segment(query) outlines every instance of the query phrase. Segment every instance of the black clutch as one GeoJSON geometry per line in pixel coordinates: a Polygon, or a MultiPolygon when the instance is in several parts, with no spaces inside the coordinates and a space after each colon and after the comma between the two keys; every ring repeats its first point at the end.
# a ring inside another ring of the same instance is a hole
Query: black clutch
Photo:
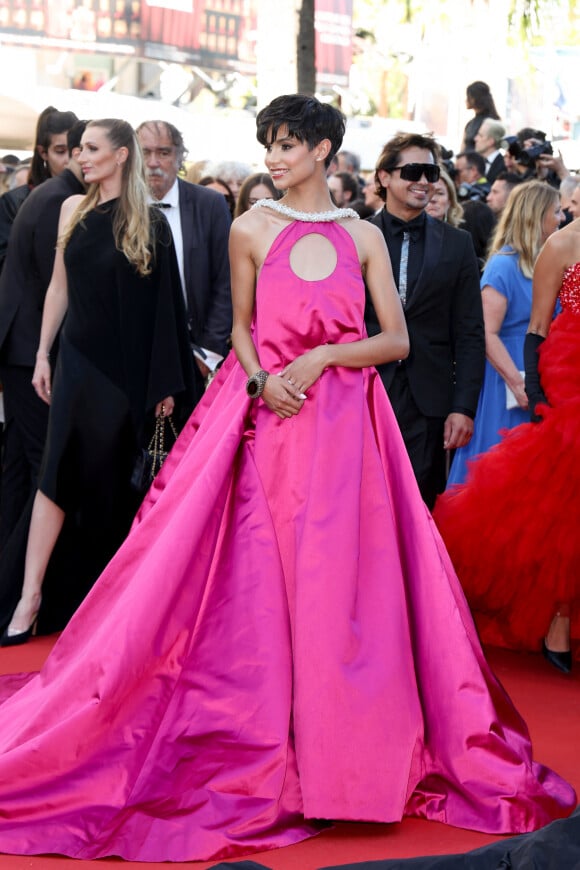
{"type": "Polygon", "coordinates": [[[145,494],[167,457],[170,448],[177,439],[178,434],[171,416],[161,414],[156,419],[154,432],[147,448],[141,448],[137,456],[133,469],[130,482],[132,489],[138,493],[145,494]],[[169,447],[166,441],[166,425],[168,425],[172,439],[172,443],[169,447]]]}

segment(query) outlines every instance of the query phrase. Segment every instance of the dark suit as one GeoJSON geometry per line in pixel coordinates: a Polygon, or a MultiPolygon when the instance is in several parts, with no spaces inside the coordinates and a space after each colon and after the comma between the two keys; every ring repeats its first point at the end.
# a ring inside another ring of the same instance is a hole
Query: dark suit
{"type": "Polygon", "coordinates": [[[492,185],[500,173],[506,171],[505,161],[502,155],[498,153],[486,171],[485,175],[489,185],[492,185]]]}
{"type": "Polygon", "coordinates": [[[30,193],[31,188],[27,185],[21,185],[3,194],[0,198],[0,272],[4,266],[10,234],[16,215],[20,207],[30,193]]]}
{"type": "MultiPolygon", "coordinates": [[[[430,505],[444,484],[443,424],[450,413],[457,412],[474,418],[485,366],[485,342],[478,266],[470,234],[426,215],[423,243],[423,261],[418,270],[417,281],[407,300],[405,314],[410,341],[410,352],[406,361],[377,366],[381,378],[391,398],[424,499],[430,505]],[[429,450],[434,452],[426,464],[413,449],[413,430],[416,423],[428,426],[429,450]]],[[[381,331],[369,298],[365,318],[369,336],[381,331]]],[[[387,213],[383,210],[369,220],[380,228],[389,245],[387,213]]]]}
{"type": "MultiPolygon", "coordinates": [[[[31,383],[39,340],[45,294],[52,275],[61,205],[69,196],[84,192],[84,187],[68,169],[59,176],[48,180],[32,190],[22,203],[15,217],[8,242],[5,263],[0,279],[0,379],[3,383],[6,417],[3,451],[3,470],[0,492],[0,625],[6,625],[20,596],[24,565],[24,557],[32,508],[46,436],[49,408],[36,394],[31,383]]],[[[58,561],[55,570],[55,578],[60,574],[58,561]]]]}
{"type": "Polygon", "coordinates": [[[15,218],[9,240],[5,265],[0,280],[0,359],[13,365],[34,366],[40,331],[45,294],[52,274],[60,211],[63,201],[71,195],[84,193],[84,187],[69,169],[59,176],[48,180],[33,190],[22,204],[15,218]]]}
{"type": "Polygon", "coordinates": [[[54,260],[60,210],[63,201],[71,195],[84,192],[84,187],[68,169],[59,176],[48,180],[30,192],[16,214],[8,243],[5,263],[0,279],[0,379],[3,383],[6,420],[0,512],[0,546],[12,531],[31,493],[36,490],[36,483],[45,440],[49,407],[37,397],[31,383],[39,340],[45,294],[51,277],[54,260]]]}
{"type": "Polygon", "coordinates": [[[190,333],[193,343],[225,356],[228,350],[227,343],[232,328],[232,309],[228,249],[231,216],[224,197],[216,191],[178,179],[179,203],[183,244],[185,289],[187,298],[190,333]]]}
{"type": "Polygon", "coordinates": [[[489,245],[492,236],[497,222],[497,218],[487,203],[477,200],[468,200],[461,203],[464,210],[462,228],[471,235],[481,272],[483,271],[489,245]]]}

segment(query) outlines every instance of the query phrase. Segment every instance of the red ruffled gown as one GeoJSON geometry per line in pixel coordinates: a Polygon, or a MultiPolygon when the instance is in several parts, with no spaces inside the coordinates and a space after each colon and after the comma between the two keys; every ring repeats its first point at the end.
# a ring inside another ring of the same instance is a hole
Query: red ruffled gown
{"type": "MultiPolygon", "coordinates": [[[[394,822],[409,814],[494,833],[529,831],[571,811],[576,794],[557,774],[534,761],[526,726],[485,662],[464,597],[431,516],[422,502],[395,419],[377,371],[330,367],[308,391],[308,398],[298,416],[282,421],[259,400],[252,403],[245,394],[246,375],[232,353],[192,417],[145,500],[132,531],[58,641],[43,669],[0,707],[0,851],[24,854],[54,852],[85,859],[114,855],[141,861],[184,861],[230,857],[297,842],[321,829],[316,818],[394,822]]],[[[365,294],[356,247],[348,231],[338,224],[292,222],[278,234],[258,276],[254,333],[261,364],[275,375],[298,354],[324,342],[348,342],[363,338],[365,294]],[[292,247],[308,232],[324,236],[337,250],[337,267],[322,281],[301,281],[289,267],[292,247]]],[[[19,681],[0,681],[7,694],[19,681]]]]}
{"type": "MultiPolygon", "coordinates": [[[[559,602],[577,602],[580,592],[580,262],[565,271],[559,296],[562,308],[540,350],[539,368],[542,385],[549,404],[541,406],[542,422],[523,424],[507,433],[500,443],[470,465],[466,482],[445,492],[436,503],[434,516],[475,617],[483,641],[494,645],[538,650],[559,602]]],[[[580,637],[577,608],[576,622],[572,621],[572,637],[580,637]]]]}

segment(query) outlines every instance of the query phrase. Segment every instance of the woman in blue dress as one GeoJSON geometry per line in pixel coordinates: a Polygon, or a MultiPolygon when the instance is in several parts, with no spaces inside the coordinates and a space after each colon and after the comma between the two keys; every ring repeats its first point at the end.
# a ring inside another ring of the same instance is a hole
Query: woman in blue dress
{"type": "Polygon", "coordinates": [[[481,281],[485,327],[487,359],[484,380],[474,423],[474,434],[469,444],[455,451],[447,487],[464,482],[467,475],[469,460],[486,451],[500,440],[501,432],[529,421],[528,402],[524,387],[523,343],[530,316],[532,297],[532,274],[535,261],[544,242],[559,226],[562,216],[558,191],[540,181],[530,181],[513,189],[498,224],[481,281]]]}

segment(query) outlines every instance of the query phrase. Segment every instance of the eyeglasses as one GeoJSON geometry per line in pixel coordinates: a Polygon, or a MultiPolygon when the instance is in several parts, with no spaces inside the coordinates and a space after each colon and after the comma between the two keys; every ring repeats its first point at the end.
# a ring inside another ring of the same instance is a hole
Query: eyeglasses
{"type": "Polygon", "coordinates": [[[419,182],[424,174],[427,183],[434,183],[438,181],[440,177],[440,167],[435,164],[413,163],[409,163],[402,166],[396,167],[385,171],[393,172],[399,170],[401,173],[401,179],[406,181],[415,182],[419,182]]]}

